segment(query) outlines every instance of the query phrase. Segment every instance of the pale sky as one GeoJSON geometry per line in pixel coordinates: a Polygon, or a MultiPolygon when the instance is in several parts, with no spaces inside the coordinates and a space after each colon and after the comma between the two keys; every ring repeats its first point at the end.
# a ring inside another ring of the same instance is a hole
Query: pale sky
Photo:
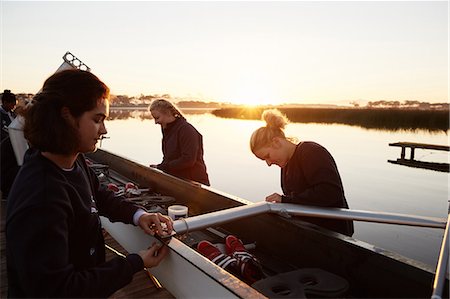
{"type": "Polygon", "coordinates": [[[68,50],[79,58],[110,87],[112,93],[132,96],[167,93],[177,97],[194,97],[203,100],[255,103],[328,103],[347,104],[354,101],[397,100],[414,100],[432,102],[448,102],[449,69],[448,58],[449,9],[447,1],[376,1],[324,2],[312,1],[262,2],[254,1],[232,2],[188,2],[121,1],[42,2],[1,1],[1,68],[0,89],[10,89],[15,93],[38,91],[46,78],[54,72],[62,62],[62,55],[68,50]]]}

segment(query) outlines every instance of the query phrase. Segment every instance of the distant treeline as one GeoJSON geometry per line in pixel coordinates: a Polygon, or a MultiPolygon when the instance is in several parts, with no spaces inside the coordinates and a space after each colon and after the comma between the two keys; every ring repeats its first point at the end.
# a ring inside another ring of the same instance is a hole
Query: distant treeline
{"type": "Polygon", "coordinates": [[[170,95],[164,94],[166,95],[155,95],[135,97],[130,97],[123,95],[111,95],[111,105],[115,107],[135,107],[137,108],[148,107],[153,100],[158,99],[165,99],[174,103],[180,108],[220,108],[225,106],[227,104],[215,102],[207,102],[192,100],[179,100],[171,98],[170,95]]]}
{"type": "MultiPolygon", "coordinates": [[[[448,103],[433,103],[416,101],[412,100],[408,100],[403,102],[397,101],[389,101],[381,100],[379,101],[369,101],[365,107],[368,108],[395,108],[410,109],[441,110],[449,110],[450,104],[448,103]]],[[[351,102],[354,107],[360,107],[359,103],[351,102]]]]}
{"type": "MultiPolygon", "coordinates": [[[[174,98],[169,94],[155,94],[153,95],[141,95],[137,97],[132,97],[125,95],[110,95],[110,99],[111,107],[134,107],[140,109],[148,107],[153,100],[158,99],[165,99],[174,103],[180,108],[220,108],[225,107],[230,105],[226,103],[216,102],[207,102],[196,100],[187,100],[178,98],[174,98]]],[[[16,96],[19,105],[24,105],[25,101],[32,100],[35,94],[27,93],[17,93],[16,96]]]]}
{"type": "MultiPolygon", "coordinates": [[[[203,101],[193,98],[187,98],[173,97],[169,94],[160,94],[146,95],[142,94],[138,96],[118,95],[110,94],[110,102],[112,107],[134,107],[141,109],[144,107],[148,107],[151,102],[156,99],[165,99],[174,103],[176,103],[179,108],[216,108],[241,107],[246,105],[240,104],[233,104],[230,102],[203,101]]],[[[450,103],[432,103],[409,100],[401,102],[399,101],[391,101],[382,100],[378,101],[370,101],[365,106],[361,106],[360,103],[354,101],[349,104],[355,108],[391,108],[436,110],[449,110],[450,106],[450,103]]],[[[324,104],[310,104],[292,103],[290,104],[281,104],[276,106],[281,107],[331,107],[343,107],[343,106],[324,104]]],[[[20,104],[26,100],[31,100],[35,94],[27,93],[17,93],[16,95],[20,104]]]]}
{"type": "MultiPolygon", "coordinates": [[[[449,130],[449,110],[432,110],[410,109],[396,109],[392,108],[386,109],[356,108],[278,108],[281,112],[285,114],[291,122],[308,123],[342,124],[358,126],[366,128],[393,130],[410,130],[423,129],[433,131],[441,130],[445,131],[449,130]]],[[[211,113],[219,117],[246,119],[261,119],[261,114],[267,108],[261,107],[256,108],[224,108],[215,110],[211,113]]]]}

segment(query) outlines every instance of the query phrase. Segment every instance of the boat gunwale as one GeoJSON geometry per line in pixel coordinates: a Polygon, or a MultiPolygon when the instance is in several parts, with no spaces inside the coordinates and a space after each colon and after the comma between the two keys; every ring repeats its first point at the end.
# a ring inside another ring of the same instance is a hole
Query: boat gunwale
{"type": "Polygon", "coordinates": [[[232,274],[215,264],[211,261],[176,238],[174,238],[168,245],[172,252],[174,252],[194,267],[201,271],[231,292],[237,296],[243,298],[268,298],[232,274]]]}

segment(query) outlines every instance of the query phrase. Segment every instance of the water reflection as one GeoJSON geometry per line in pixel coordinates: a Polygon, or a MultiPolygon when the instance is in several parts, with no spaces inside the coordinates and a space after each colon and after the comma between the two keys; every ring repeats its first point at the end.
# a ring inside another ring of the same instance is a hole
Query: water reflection
{"type": "MultiPolygon", "coordinates": [[[[449,174],[429,170],[405,167],[388,163],[388,159],[396,159],[399,155],[399,149],[390,147],[389,143],[402,141],[448,145],[448,136],[441,132],[430,133],[426,131],[394,131],[370,130],[352,126],[292,123],[286,129],[286,136],[296,137],[301,141],[315,141],[326,147],[336,160],[343,182],[347,200],[352,209],[401,213],[446,218],[448,207],[448,184],[449,174]]],[[[269,167],[254,157],[249,148],[249,139],[253,131],[262,125],[263,121],[218,118],[209,113],[192,114],[188,111],[183,110],[188,121],[196,127],[203,136],[205,153],[205,159],[212,187],[227,193],[255,202],[262,201],[268,195],[274,192],[281,193],[279,167],[269,167]]],[[[109,139],[103,141],[103,148],[136,161],[144,165],[154,164],[162,160],[160,127],[147,117],[147,111],[123,111],[107,123],[109,139]]],[[[355,238],[435,266],[443,232],[442,230],[359,222],[355,222],[355,238]]],[[[416,158],[448,162],[448,153],[433,153],[425,150],[416,153],[416,158]]]]}
{"type": "MultiPolygon", "coordinates": [[[[137,109],[133,108],[129,109],[112,107],[110,110],[109,116],[109,120],[125,120],[130,118],[144,120],[153,119],[151,113],[146,109],[137,109]]],[[[216,108],[198,109],[200,108],[185,108],[181,111],[186,114],[202,114],[209,113],[216,108]]]]}

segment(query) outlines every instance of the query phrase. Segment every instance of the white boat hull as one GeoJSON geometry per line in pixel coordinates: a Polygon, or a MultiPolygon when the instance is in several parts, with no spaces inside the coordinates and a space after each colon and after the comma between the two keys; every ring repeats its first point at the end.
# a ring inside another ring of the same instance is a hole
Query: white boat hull
{"type": "MultiPolygon", "coordinates": [[[[250,287],[234,276],[223,270],[183,243],[176,238],[172,238],[169,243],[170,253],[158,266],[149,270],[167,290],[177,298],[267,298],[250,287]]],[[[129,253],[136,253],[143,249],[147,248],[154,242],[160,242],[155,238],[146,234],[138,227],[117,222],[112,223],[106,217],[101,217],[102,225],[111,236],[129,253]]]]}

